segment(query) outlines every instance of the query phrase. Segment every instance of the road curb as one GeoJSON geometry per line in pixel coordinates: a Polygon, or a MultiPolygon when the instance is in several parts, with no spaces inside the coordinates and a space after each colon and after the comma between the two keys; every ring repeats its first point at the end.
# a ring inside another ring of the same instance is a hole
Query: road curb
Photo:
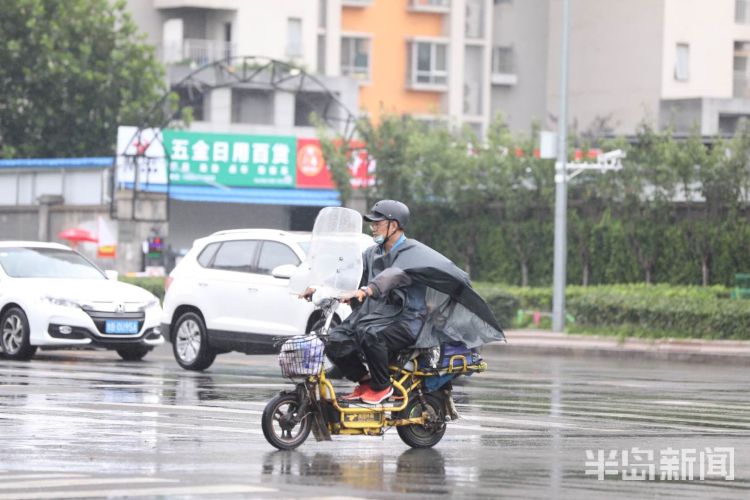
{"type": "Polygon", "coordinates": [[[726,363],[736,365],[750,365],[750,341],[699,340],[695,339],[635,339],[629,338],[622,341],[618,338],[597,336],[573,335],[540,330],[511,330],[506,332],[508,344],[493,343],[486,346],[493,350],[501,350],[510,354],[541,354],[575,356],[589,356],[634,359],[638,358],[687,362],[714,363],[726,363]]]}

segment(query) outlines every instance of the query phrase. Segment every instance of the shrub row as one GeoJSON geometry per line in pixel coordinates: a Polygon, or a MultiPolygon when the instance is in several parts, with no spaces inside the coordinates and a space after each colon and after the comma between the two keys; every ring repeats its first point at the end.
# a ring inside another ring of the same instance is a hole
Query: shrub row
{"type": "Polygon", "coordinates": [[[164,286],[165,277],[138,277],[120,276],[118,280],[141,287],[152,293],[162,301],[163,301],[165,293],[164,286]]]}
{"type": "MultiPolygon", "coordinates": [[[[649,228],[649,237],[632,233],[622,219],[603,217],[580,226],[590,229],[591,234],[578,234],[570,227],[567,261],[567,284],[583,285],[584,259],[587,263],[588,277],[587,286],[646,282],[647,276],[637,257],[639,251],[632,244],[633,239],[648,249],[651,262],[650,282],[677,285],[702,285],[701,253],[697,242],[691,240],[691,222],[678,213],[669,221],[638,220],[636,226],[649,228]]],[[[544,221],[553,220],[553,215],[545,212],[523,222],[498,220],[496,215],[478,215],[471,223],[479,229],[474,246],[466,239],[466,219],[453,220],[449,215],[430,216],[420,220],[416,217],[409,235],[438,250],[470,273],[473,279],[536,287],[550,286],[553,273],[553,225],[544,221]],[[435,231],[434,222],[438,218],[441,222],[440,231],[435,231]],[[521,269],[525,266],[527,281],[523,282],[521,269]]],[[[750,273],[750,226],[744,216],[711,222],[717,234],[706,241],[709,248],[702,250],[712,256],[707,263],[709,284],[734,285],[736,273],[750,273]]],[[[577,210],[573,207],[570,211],[571,222],[577,210]]]]}
{"type": "MultiPolygon", "coordinates": [[[[584,332],[588,329],[607,334],[609,328],[614,335],[666,336],[724,339],[750,339],[750,301],[729,299],[729,290],[722,286],[702,287],[634,284],[590,287],[568,287],[566,291],[566,309],[575,319],[575,330],[584,332]]],[[[552,305],[552,289],[548,287],[538,288],[524,288],[485,283],[479,283],[474,286],[488,302],[503,326],[524,326],[516,323],[513,309],[551,311],[552,305]]]]}
{"type": "MultiPolygon", "coordinates": [[[[583,287],[571,286],[566,289],[567,312],[575,318],[575,324],[571,329],[578,332],[593,332],[603,334],[661,337],[665,336],[726,339],[750,339],[750,300],[729,300],[730,291],[724,286],[705,287],[633,284],[583,287]]],[[[474,283],[475,290],[487,301],[503,328],[527,326],[516,321],[518,310],[550,312],[552,308],[552,287],[521,287],[482,282],[474,283]]],[[[121,280],[147,289],[162,300],[164,296],[164,277],[137,278],[121,276],[121,280]]]]}

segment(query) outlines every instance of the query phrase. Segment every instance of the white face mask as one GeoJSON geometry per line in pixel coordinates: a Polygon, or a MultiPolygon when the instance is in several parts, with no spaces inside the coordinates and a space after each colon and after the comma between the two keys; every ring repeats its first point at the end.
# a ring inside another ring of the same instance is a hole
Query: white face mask
{"type": "Polygon", "coordinates": [[[387,240],[390,236],[389,231],[390,233],[390,221],[389,221],[387,222],[386,223],[386,235],[374,235],[373,238],[374,242],[378,245],[383,245],[387,240]]]}

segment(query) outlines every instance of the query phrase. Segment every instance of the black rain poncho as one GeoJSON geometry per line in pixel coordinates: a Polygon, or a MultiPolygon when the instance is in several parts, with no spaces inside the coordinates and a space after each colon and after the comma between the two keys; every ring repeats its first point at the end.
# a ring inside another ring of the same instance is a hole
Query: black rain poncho
{"type": "Polygon", "coordinates": [[[417,319],[415,310],[409,308],[409,288],[421,284],[426,288],[425,299],[426,309],[417,318],[424,321],[415,339],[415,348],[430,348],[448,341],[462,342],[470,348],[476,348],[493,341],[506,340],[503,331],[486,303],[472,288],[468,275],[440,253],[413,239],[408,239],[384,255],[378,246],[368,248],[363,255],[364,269],[361,285],[370,285],[376,292],[357,309],[339,326],[331,332],[331,341],[342,335],[349,337],[376,333],[395,322],[413,323],[417,319]]]}

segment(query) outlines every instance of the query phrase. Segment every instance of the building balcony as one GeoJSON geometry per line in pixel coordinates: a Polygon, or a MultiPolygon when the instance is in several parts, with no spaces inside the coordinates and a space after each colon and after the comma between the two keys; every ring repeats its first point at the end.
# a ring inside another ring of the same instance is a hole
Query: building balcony
{"type": "Polygon", "coordinates": [[[411,11],[447,14],[450,13],[450,9],[451,5],[450,0],[410,0],[409,7],[411,11]]]}
{"type": "Polygon", "coordinates": [[[195,8],[203,9],[224,10],[228,10],[235,11],[237,6],[235,1],[231,0],[154,0],[154,7],[157,9],[195,8]]]}
{"type": "Polygon", "coordinates": [[[447,73],[438,73],[420,72],[409,76],[408,77],[406,86],[409,90],[431,92],[447,92],[449,89],[447,73]]]}
{"type": "Polygon", "coordinates": [[[197,39],[184,39],[183,41],[164,45],[160,48],[161,58],[164,63],[170,65],[182,65],[201,66],[215,61],[228,59],[236,55],[236,48],[235,44],[221,41],[197,39]]]}
{"type": "Polygon", "coordinates": [[[341,5],[344,7],[367,7],[372,4],[373,0],[341,0],[341,5]]]}

